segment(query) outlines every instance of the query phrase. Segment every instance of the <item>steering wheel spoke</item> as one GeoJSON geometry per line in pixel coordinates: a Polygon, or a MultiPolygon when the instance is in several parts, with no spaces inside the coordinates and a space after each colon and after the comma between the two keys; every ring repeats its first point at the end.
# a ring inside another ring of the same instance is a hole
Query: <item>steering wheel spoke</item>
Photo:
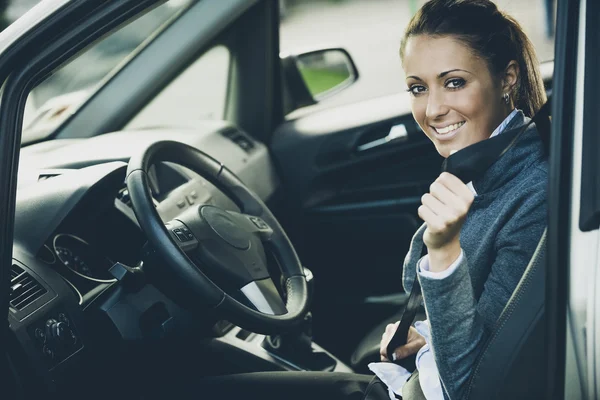
{"type": "Polygon", "coordinates": [[[240,291],[249,302],[261,313],[272,315],[283,315],[288,311],[272,280],[269,278],[258,280],[252,281],[241,288],[240,291]]]}

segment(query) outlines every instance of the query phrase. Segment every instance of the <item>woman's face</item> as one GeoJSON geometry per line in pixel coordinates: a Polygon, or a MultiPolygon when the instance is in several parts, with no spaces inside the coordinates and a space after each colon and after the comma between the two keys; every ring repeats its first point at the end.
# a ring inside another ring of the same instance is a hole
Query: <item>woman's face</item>
{"type": "Polygon", "coordinates": [[[499,78],[493,77],[486,62],[475,55],[466,45],[450,36],[436,37],[425,35],[418,35],[408,38],[404,52],[403,66],[405,71],[407,86],[412,99],[412,112],[415,119],[425,133],[434,144],[440,155],[447,157],[454,152],[477,142],[487,139],[508,114],[508,108],[503,101],[503,84],[499,78]]]}

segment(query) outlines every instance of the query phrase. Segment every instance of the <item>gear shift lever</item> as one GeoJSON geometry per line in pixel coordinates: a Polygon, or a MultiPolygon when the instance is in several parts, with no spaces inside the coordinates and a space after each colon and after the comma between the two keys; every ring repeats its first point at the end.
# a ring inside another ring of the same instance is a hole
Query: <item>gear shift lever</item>
{"type": "MultiPolygon", "coordinates": [[[[267,336],[263,343],[263,347],[270,352],[304,368],[311,370],[333,370],[337,362],[324,352],[314,352],[312,346],[312,315],[309,311],[303,321],[297,328],[292,331],[280,334],[267,336]]],[[[304,268],[305,275],[307,280],[309,299],[314,291],[314,281],[312,272],[308,268],[304,268]]]]}
{"type": "Polygon", "coordinates": [[[309,357],[312,353],[312,316],[309,311],[297,330],[280,334],[266,336],[262,346],[271,352],[288,359],[291,359],[301,357],[309,357]]]}
{"type": "MultiPolygon", "coordinates": [[[[300,325],[292,331],[280,334],[267,336],[263,345],[268,350],[281,355],[287,354],[292,355],[312,353],[312,315],[309,311],[300,325]]],[[[314,290],[314,279],[312,272],[308,268],[304,267],[304,273],[306,277],[309,298],[311,298],[314,290]]]]}

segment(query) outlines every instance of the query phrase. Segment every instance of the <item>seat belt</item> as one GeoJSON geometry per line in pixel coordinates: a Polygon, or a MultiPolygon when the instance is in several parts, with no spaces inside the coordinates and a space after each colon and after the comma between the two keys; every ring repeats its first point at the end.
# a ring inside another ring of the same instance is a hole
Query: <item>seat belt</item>
{"type": "MultiPolygon", "coordinates": [[[[481,141],[460,150],[446,158],[442,164],[442,172],[448,172],[458,177],[465,184],[479,177],[511,148],[524,133],[531,124],[535,123],[544,144],[547,154],[549,150],[549,127],[551,103],[549,99],[528,123],[521,127],[506,131],[501,134],[489,139],[481,141]]],[[[409,330],[413,323],[422,302],[422,294],[418,276],[416,276],[407,302],[401,315],[400,322],[386,349],[387,359],[396,363],[406,363],[401,360],[394,360],[393,355],[395,349],[406,344],[409,330]]],[[[409,368],[416,369],[413,365],[414,359],[408,359],[409,368]]],[[[423,245],[422,257],[426,253],[423,245]]]]}

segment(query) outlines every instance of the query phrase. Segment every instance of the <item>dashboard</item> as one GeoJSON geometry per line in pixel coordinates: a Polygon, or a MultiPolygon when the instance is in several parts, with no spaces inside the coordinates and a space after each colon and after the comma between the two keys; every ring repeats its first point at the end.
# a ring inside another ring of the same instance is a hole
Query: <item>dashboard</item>
{"type": "MultiPolygon", "coordinates": [[[[57,387],[64,381],[73,381],[73,377],[91,358],[88,353],[98,351],[98,345],[106,335],[121,340],[138,340],[154,334],[154,320],[162,321],[161,315],[178,316],[177,320],[186,321],[190,316],[150,283],[134,293],[126,291],[109,270],[116,263],[132,266],[140,265],[146,239],[137,222],[125,183],[127,162],[132,155],[158,140],[176,140],[198,148],[223,163],[266,202],[273,194],[279,185],[267,148],[226,122],[209,122],[175,130],[122,131],[87,139],[52,141],[26,147],[22,151],[16,207],[9,325],[20,345],[47,385],[57,387]]],[[[234,203],[210,183],[189,169],[172,163],[155,164],[150,172],[152,197],[159,214],[165,223],[190,207],[200,204],[210,204],[232,210],[238,210],[234,203]]]]}

